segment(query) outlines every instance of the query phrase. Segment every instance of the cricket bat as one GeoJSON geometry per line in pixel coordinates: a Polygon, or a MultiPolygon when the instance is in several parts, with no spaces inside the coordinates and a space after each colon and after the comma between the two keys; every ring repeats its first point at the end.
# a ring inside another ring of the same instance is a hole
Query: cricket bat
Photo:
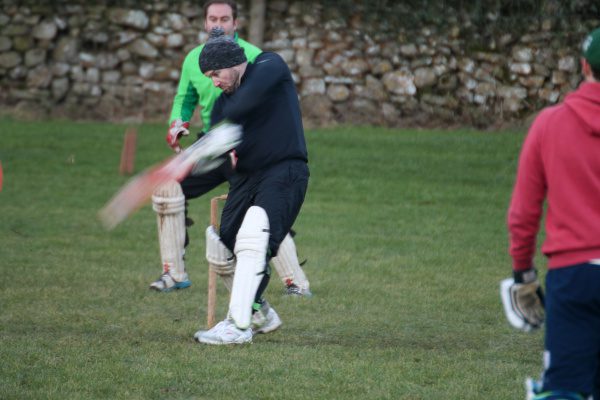
{"type": "Polygon", "coordinates": [[[197,141],[183,151],[131,178],[111,199],[98,213],[100,221],[107,230],[112,230],[150,200],[153,193],[158,187],[171,180],[182,181],[189,173],[198,174],[205,173],[219,166],[223,161],[220,157],[237,146],[241,142],[242,132],[241,126],[229,123],[223,123],[218,125],[197,141]]]}

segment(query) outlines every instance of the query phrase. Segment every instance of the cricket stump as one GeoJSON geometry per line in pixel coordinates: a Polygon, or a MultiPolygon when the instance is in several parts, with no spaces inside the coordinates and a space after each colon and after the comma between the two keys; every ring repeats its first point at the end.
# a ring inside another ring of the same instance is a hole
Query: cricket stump
{"type": "Polygon", "coordinates": [[[119,171],[120,175],[129,175],[133,174],[134,168],[134,163],[136,147],[137,137],[137,128],[130,127],[125,132],[121,157],[119,171]]]}
{"type": "MultiPolygon", "coordinates": [[[[208,274],[208,285],[207,308],[207,326],[210,330],[215,324],[216,305],[217,297],[217,274],[209,263],[208,274]]],[[[218,215],[219,211],[219,201],[224,201],[227,199],[227,195],[226,194],[218,196],[212,198],[210,204],[210,224],[215,228],[215,232],[219,232],[219,219],[218,215]]]]}

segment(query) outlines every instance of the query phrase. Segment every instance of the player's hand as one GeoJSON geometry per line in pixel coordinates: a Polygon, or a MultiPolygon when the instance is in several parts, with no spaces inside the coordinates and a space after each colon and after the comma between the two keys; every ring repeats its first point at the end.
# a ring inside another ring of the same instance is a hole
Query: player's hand
{"type": "Polygon", "coordinates": [[[508,320],[514,327],[525,331],[529,331],[540,328],[544,321],[544,295],[538,279],[536,270],[533,267],[527,270],[513,273],[513,279],[507,279],[502,282],[501,287],[501,294],[504,307],[508,320]]]}
{"type": "Polygon", "coordinates": [[[171,124],[169,128],[167,133],[166,140],[169,145],[175,152],[180,153],[181,149],[179,142],[179,139],[183,136],[189,135],[189,122],[184,122],[180,119],[175,119],[171,124]]]}
{"type": "Polygon", "coordinates": [[[233,150],[229,152],[229,157],[230,163],[232,170],[235,170],[237,166],[238,158],[237,153],[235,149],[233,149],[233,150]]]}
{"type": "Polygon", "coordinates": [[[534,328],[539,328],[544,321],[544,301],[543,292],[537,277],[537,273],[535,269],[519,273],[515,271],[514,276],[515,283],[511,286],[511,291],[515,300],[516,307],[521,311],[525,320],[534,328]]]}

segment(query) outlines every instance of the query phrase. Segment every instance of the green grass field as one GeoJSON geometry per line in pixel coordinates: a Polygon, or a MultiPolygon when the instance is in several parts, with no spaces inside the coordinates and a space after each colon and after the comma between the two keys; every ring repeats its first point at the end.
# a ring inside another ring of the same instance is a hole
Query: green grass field
{"type": "MultiPolygon", "coordinates": [[[[499,281],[510,274],[505,218],[523,132],[421,131],[352,127],[307,132],[312,177],[304,207],[295,226],[300,257],[309,259],[305,267],[315,297],[308,299],[286,299],[279,279],[273,278],[266,295],[285,322],[280,331],[255,337],[253,345],[214,348],[193,342],[193,332],[205,326],[207,273],[203,232],[209,221],[209,196],[191,203],[190,212],[196,223],[190,230],[192,241],[187,253],[192,288],[168,294],[150,292],[147,285],[160,274],[156,220],[150,206],[146,206],[112,232],[103,231],[96,213],[127,179],[117,174],[125,125],[101,123],[25,122],[0,119],[0,161],[5,172],[0,204],[0,399],[461,399],[524,399],[523,378],[540,374],[543,334],[516,333],[506,322],[498,295],[499,281]]],[[[162,125],[139,125],[136,172],[170,155],[162,125]]],[[[226,313],[226,291],[220,285],[218,316],[226,313]]],[[[211,194],[226,192],[223,186],[211,194]]]]}

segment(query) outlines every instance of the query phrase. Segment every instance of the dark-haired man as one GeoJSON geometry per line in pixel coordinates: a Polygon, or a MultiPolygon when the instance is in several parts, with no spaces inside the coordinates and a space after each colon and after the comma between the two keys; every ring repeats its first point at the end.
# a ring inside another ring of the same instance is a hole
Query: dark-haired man
{"type": "Polygon", "coordinates": [[[584,80],[576,90],[568,95],[563,103],[543,110],[534,121],[527,135],[520,156],[516,181],[508,214],[508,225],[510,236],[510,254],[513,260],[514,283],[508,287],[504,297],[506,313],[525,328],[540,327],[544,321],[544,302],[533,261],[536,247],[536,237],[542,217],[544,201],[547,201],[546,238],[541,250],[548,258],[548,272],[546,277],[544,370],[541,382],[529,381],[528,399],[549,399],[582,400],[593,394],[593,399],[600,399],[600,67],[600,29],[596,29],[584,40],[581,67],[584,80]]]}
{"type": "Polygon", "coordinates": [[[214,85],[224,90],[215,103],[211,117],[211,124],[228,121],[241,125],[243,132],[242,142],[234,150],[233,173],[229,178],[230,187],[227,200],[222,212],[220,236],[225,247],[235,255],[236,264],[227,318],[208,331],[198,331],[194,336],[199,342],[209,344],[240,344],[252,341],[254,317],[264,306],[262,295],[269,281],[268,261],[275,255],[298,215],[306,193],[309,177],[307,152],[298,97],[290,70],[280,56],[274,53],[261,53],[253,63],[248,63],[241,47],[220,29],[214,29],[200,56],[199,66],[203,74],[211,79],[214,85]]]}

